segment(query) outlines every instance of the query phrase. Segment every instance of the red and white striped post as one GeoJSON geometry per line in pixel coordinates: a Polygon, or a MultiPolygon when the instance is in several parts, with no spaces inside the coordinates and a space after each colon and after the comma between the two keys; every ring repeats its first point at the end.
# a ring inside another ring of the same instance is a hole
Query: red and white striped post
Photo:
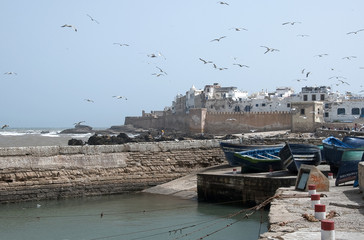
{"type": "Polygon", "coordinates": [[[316,194],[316,185],[314,184],[309,184],[308,187],[308,191],[309,189],[308,194],[310,197],[312,194],[316,194]]]}
{"type": "Polygon", "coordinates": [[[321,223],[321,240],[334,240],[335,238],[334,221],[330,220],[322,220],[321,223]]]}
{"type": "Polygon", "coordinates": [[[316,204],[320,204],[320,194],[312,194],[311,197],[311,208],[314,208],[316,204]]]}
{"type": "Polygon", "coordinates": [[[323,204],[316,204],[314,208],[315,208],[315,213],[314,215],[316,219],[320,220],[324,220],[326,218],[325,214],[326,216],[326,206],[323,204]]]}
{"type": "Polygon", "coordinates": [[[237,172],[237,169],[235,167],[233,170],[233,171],[234,176],[237,172]]]}
{"type": "Polygon", "coordinates": [[[333,179],[333,173],[329,172],[328,175],[328,179],[331,179],[329,180],[333,179]]]}

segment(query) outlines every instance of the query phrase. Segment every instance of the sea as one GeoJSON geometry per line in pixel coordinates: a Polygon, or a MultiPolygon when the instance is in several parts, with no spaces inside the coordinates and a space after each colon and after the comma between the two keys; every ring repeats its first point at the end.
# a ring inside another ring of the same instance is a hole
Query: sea
{"type": "MultiPolygon", "coordinates": [[[[0,206],[0,239],[18,240],[67,240],[126,239],[130,240],[139,239],[197,239],[212,239],[216,240],[223,239],[258,239],[260,234],[266,232],[268,227],[268,211],[262,210],[255,212],[236,203],[210,203],[164,195],[140,192],[125,194],[42,201],[2,204],[0,206]]],[[[8,129],[0,129],[0,147],[53,146],[64,146],[68,144],[68,140],[74,138],[86,141],[92,134],[59,134],[63,129],[40,128],[34,129],[8,129]]]]}

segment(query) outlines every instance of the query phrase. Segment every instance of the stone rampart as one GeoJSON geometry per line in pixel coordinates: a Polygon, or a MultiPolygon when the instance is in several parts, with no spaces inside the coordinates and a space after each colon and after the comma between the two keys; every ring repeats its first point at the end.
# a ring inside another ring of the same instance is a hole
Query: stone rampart
{"type": "Polygon", "coordinates": [[[200,141],[162,142],[154,143],[130,143],[122,145],[80,146],[57,146],[35,147],[0,148],[0,203],[48,199],[53,199],[123,193],[142,190],[146,188],[170,181],[196,171],[202,168],[221,164],[226,162],[217,140],[202,140],[200,141]]]}

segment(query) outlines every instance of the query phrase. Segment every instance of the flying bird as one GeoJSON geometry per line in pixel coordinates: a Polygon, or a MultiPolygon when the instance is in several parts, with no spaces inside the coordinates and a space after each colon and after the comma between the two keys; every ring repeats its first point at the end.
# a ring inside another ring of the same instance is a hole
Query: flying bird
{"type": "Polygon", "coordinates": [[[351,85],[347,82],[342,80],[337,80],[340,82],[342,83],[340,84],[344,84],[351,85]]]}
{"type": "Polygon", "coordinates": [[[17,73],[13,72],[6,72],[3,74],[10,75],[17,75],[17,73]]]}
{"type": "Polygon", "coordinates": [[[250,66],[237,63],[232,64],[235,65],[236,65],[240,67],[244,67],[249,68],[249,67],[250,66]]]}
{"type": "Polygon", "coordinates": [[[356,56],[346,56],[348,57],[344,57],[341,59],[346,59],[351,60],[352,58],[356,58],[356,56]]]}
{"type": "Polygon", "coordinates": [[[125,46],[130,46],[128,44],[120,43],[113,43],[114,45],[125,46]]]}
{"type": "Polygon", "coordinates": [[[111,96],[114,98],[120,99],[125,98],[123,99],[127,100],[127,98],[123,96],[111,96]]]}
{"type": "Polygon", "coordinates": [[[231,28],[228,30],[232,30],[232,29],[236,31],[241,31],[242,30],[249,31],[245,28],[231,28]]]}
{"type": "Polygon", "coordinates": [[[207,61],[201,58],[198,59],[204,63],[204,64],[213,63],[212,61],[207,61]]]}
{"type": "Polygon", "coordinates": [[[303,81],[307,81],[307,79],[297,79],[295,80],[299,82],[303,81]]]}
{"type": "Polygon", "coordinates": [[[154,73],[151,75],[155,75],[156,77],[165,76],[163,73],[154,73]]]}
{"type": "Polygon", "coordinates": [[[89,20],[96,22],[98,25],[99,23],[99,22],[91,16],[89,14],[85,14],[91,19],[89,20]]]}
{"type": "Polygon", "coordinates": [[[84,121],[80,121],[73,124],[76,126],[81,125],[79,124],[86,122],[84,121]]]}
{"type": "Polygon", "coordinates": [[[309,35],[304,34],[300,34],[296,36],[303,37],[309,37],[309,35]]]}
{"type": "Polygon", "coordinates": [[[63,27],[73,28],[75,32],[77,32],[77,28],[71,25],[65,24],[61,26],[61,27],[65,28],[63,27]]]}
{"type": "Polygon", "coordinates": [[[227,5],[228,6],[230,5],[226,2],[218,1],[220,2],[216,2],[222,5],[227,5]]]}
{"type": "Polygon", "coordinates": [[[328,56],[328,54],[319,54],[317,55],[314,56],[317,57],[315,56],[320,57],[328,56]]]}
{"type": "Polygon", "coordinates": [[[94,101],[90,99],[83,99],[88,102],[94,103],[94,101]]]}
{"type": "Polygon", "coordinates": [[[164,75],[168,75],[166,72],[157,66],[155,67],[161,71],[159,72],[166,74],[164,75]]]}
{"type": "Polygon", "coordinates": [[[260,46],[266,48],[266,51],[263,53],[265,54],[269,52],[280,51],[277,49],[271,48],[264,46],[260,46]]]}
{"type": "Polygon", "coordinates": [[[2,126],[1,129],[4,129],[10,126],[6,124],[2,126]]]}
{"type": "Polygon", "coordinates": [[[312,72],[307,72],[306,74],[306,78],[308,78],[308,77],[311,73],[312,72]]]}
{"type": "Polygon", "coordinates": [[[211,40],[210,42],[217,41],[218,43],[221,39],[226,38],[226,36],[222,36],[222,37],[211,40]]]}
{"type": "Polygon", "coordinates": [[[356,34],[361,31],[364,31],[364,29],[360,29],[356,31],[349,32],[346,34],[356,34]]]}
{"type": "Polygon", "coordinates": [[[300,22],[284,22],[286,23],[282,23],[282,25],[286,25],[289,24],[293,25],[297,23],[302,23],[300,22]]]}
{"type": "Polygon", "coordinates": [[[347,79],[345,77],[341,76],[333,76],[328,79],[331,79],[335,78],[338,79],[347,79]]]}

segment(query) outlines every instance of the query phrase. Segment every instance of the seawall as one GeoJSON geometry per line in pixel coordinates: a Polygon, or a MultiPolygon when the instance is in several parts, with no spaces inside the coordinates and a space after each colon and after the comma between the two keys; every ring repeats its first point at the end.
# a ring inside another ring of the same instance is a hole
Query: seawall
{"type": "Polygon", "coordinates": [[[201,140],[197,141],[164,142],[152,143],[131,143],[120,145],[82,146],[21,147],[15,148],[0,148],[0,203],[25,201],[89,196],[111,194],[118,194],[142,190],[155,185],[161,184],[197,171],[200,169],[225,163],[225,159],[218,140],[201,140]]]}

